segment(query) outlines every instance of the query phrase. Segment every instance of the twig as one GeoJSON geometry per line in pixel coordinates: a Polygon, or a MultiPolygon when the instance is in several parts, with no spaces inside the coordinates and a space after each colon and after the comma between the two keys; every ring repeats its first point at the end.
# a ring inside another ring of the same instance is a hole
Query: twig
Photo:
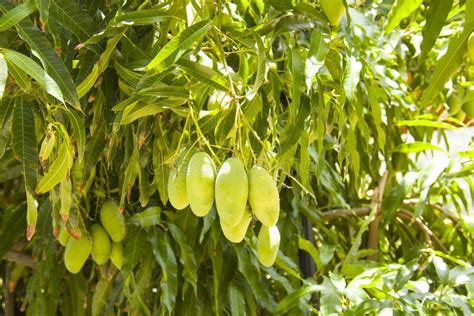
{"type": "Polygon", "coordinates": [[[22,265],[33,268],[34,269],[36,268],[36,264],[32,257],[29,255],[19,252],[13,250],[9,250],[5,255],[3,259],[9,261],[15,262],[22,265]]]}
{"type": "Polygon", "coordinates": [[[388,176],[387,170],[382,177],[377,188],[375,190],[373,199],[372,204],[372,209],[377,211],[374,219],[370,225],[369,229],[369,233],[368,248],[375,251],[369,256],[368,260],[377,260],[378,244],[378,239],[380,222],[382,217],[381,205],[384,194],[386,184],[388,176]]]}
{"type": "Polygon", "coordinates": [[[10,271],[8,265],[5,265],[5,273],[3,283],[4,281],[4,289],[5,303],[4,308],[5,316],[14,316],[15,312],[14,311],[14,297],[12,292],[10,292],[8,284],[9,284],[10,278],[10,271]]]}
{"type": "Polygon", "coordinates": [[[362,208],[350,209],[338,209],[322,213],[322,217],[325,219],[331,220],[336,219],[342,217],[358,216],[360,217],[369,215],[370,211],[370,207],[360,207],[362,208]]]}

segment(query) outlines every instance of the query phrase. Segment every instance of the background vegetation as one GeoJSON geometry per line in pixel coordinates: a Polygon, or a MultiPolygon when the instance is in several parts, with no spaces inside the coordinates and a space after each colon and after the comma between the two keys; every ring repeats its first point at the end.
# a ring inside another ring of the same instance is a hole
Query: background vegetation
{"type": "Polygon", "coordinates": [[[330,26],[317,1],[179,1],[138,1],[56,0],[14,1],[0,0],[0,234],[1,302],[6,314],[22,311],[32,315],[109,315],[127,312],[133,315],[177,314],[182,315],[238,315],[336,313],[355,314],[390,312],[401,314],[435,313],[468,315],[474,312],[473,220],[474,164],[473,132],[474,72],[466,53],[468,37],[474,29],[474,0],[363,0],[345,1],[346,11],[340,26],[330,26]],[[188,210],[174,211],[167,199],[167,175],[181,149],[198,148],[210,154],[218,167],[229,156],[239,157],[248,168],[257,163],[267,168],[278,181],[282,210],[279,223],[282,241],[276,264],[268,269],[259,264],[255,256],[257,222],[252,224],[242,244],[232,244],[223,237],[214,210],[202,220],[188,210]],[[78,275],[67,273],[63,263],[64,249],[52,234],[62,226],[61,214],[69,216],[66,227],[72,234],[98,221],[98,210],[108,198],[115,198],[124,210],[128,226],[122,271],[108,263],[99,267],[90,260],[78,275]]]}

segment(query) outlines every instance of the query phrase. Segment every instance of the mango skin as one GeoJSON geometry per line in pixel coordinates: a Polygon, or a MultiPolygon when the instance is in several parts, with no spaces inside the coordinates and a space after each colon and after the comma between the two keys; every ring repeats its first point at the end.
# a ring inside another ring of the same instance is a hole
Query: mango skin
{"type": "Polygon", "coordinates": [[[238,225],[234,227],[229,226],[224,223],[223,223],[221,219],[220,222],[221,228],[225,237],[230,241],[234,243],[240,243],[244,238],[247,231],[249,225],[252,220],[252,216],[246,212],[243,216],[238,225]]]}
{"type": "Polygon", "coordinates": [[[110,257],[111,249],[111,243],[109,237],[107,233],[101,225],[97,224],[93,224],[90,228],[90,232],[92,239],[92,257],[95,262],[99,265],[105,264],[110,257]]]}
{"type": "Polygon", "coordinates": [[[117,243],[113,242],[111,248],[110,259],[117,269],[121,270],[123,263],[123,244],[121,243],[117,243]]]}
{"type": "Polygon", "coordinates": [[[91,242],[85,233],[81,233],[81,239],[77,240],[73,238],[69,238],[65,251],[64,256],[64,261],[66,268],[69,272],[73,274],[77,274],[81,270],[88,258],[91,253],[92,248],[92,244],[91,242]]]}
{"type": "Polygon", "coordinates": [[[189,204],[186,187],[186,174],[182,171],[178,173],[177,167],[172,167],[169,174],[168,183],[168,194],[169,200],[171,204],[175,209],[180,210],[186,208],[189,204]]]}
{"type": "Polygon", "coordinates": [[[249,172],[249,202],[253,212],[259,221],[264,225],[269,227],[275,225],[278,221],[280,209],[279,193],[276,185],[269,173],[263,168],[255,165],[249,172]]]}
{"type": "Polygon", "coordinates": [[[214,185],[216,174],[216,168],[212,159],[205,152],[197,152],[191,158],[187,169],[186,178],[186,185],[189,204],[192,211],[197,217],[202,217],[208,214],[211,209],[214,202],[215,193],[214,190],[214,185]]]}
{"type": "Polygon", "coordinates": [[[114,242],[121,242],[125,238],[126,232],[126,228],[124,216],[119,212],[117,203],[115,201],[109,200],[102,205],[100,217],[102,225],[110,237],[114,242]]]}
{"type": "Polygon", "coordinates": [[[335,26],[339,24],[341,20],[345,10],[342,0],[320,0],[320,4],[323,11],[328,20],[331,24],[331,25],[335,26]]]}
{"type": "Polygon", "coordinates": [[[66,229],[62,226],[61,226],[58,238],[57,239],[62,246],[66,247],[67,244],[69,240],[70,236],[66,229]]]}
{"type": "Polygon", "coordinates": [[[277,256],[280,243],[280,234],[277,226],[273,226],[269,227],[262,225],[258,236],[257,243],[257,256],[261,264],[267,267],[273,266],[277,256]]]}
{"type": "Polygon", "coordinates": [[[467,49],[467,56],[469,61],[473,64],[474,64],[474,31],[470,36],[468,40],[467,49]]]}
{"type": "Polygon", "coordinates": [[[226,160],[221,167],[218,173],[215,184],[216,206],[221,222],[231,227],[236,227],[239,223],[245,213],[249,190],[248,179],[246,172],[242,163],[238,158],[233,157],[226,160]]]}

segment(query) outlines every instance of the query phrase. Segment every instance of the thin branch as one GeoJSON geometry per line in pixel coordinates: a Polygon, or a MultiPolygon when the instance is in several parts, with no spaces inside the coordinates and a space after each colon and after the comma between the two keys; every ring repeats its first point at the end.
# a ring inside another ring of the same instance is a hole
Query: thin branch
{"type": "Polygon", "coordinates": [[[369,256],[368,260],[377,260],[378,248],[379,229],[380,223],[382,216],[381,205],[383,198],[386,184],[388,176],[388,172],[386,171],[380,180],[378,186],[375,190],[372,203],[372,209],[377,211],[374,219],[370,225],[369,229],[369,233],[368,248],[375,251],[369,256]]]}
{"type": "Polygon", "coordinates": [[[29,255],[19,252],[13,250],[9,250],[5,255],[3,259],[5,260],[14,262],[34,269],[36,268],[36,264],[32,257],[29,255]]]}
{"type": "Polygon", "coordinates": [[[336,219],[342,217],[358,216],[360,217],[369,215],[370,211],[370,207],[360,207],[362,208],[350,209],[338,209],[322,213],[322,217],[325,219],[331,220],[336,219]]]}

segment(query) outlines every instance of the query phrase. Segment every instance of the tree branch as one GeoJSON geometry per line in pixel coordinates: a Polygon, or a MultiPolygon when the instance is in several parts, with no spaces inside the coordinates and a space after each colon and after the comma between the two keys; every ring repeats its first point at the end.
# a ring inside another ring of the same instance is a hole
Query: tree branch
{"type": "Polygon", "coordinates": [[[360,217],[369,215],[370,211],[370,207],[359,207],[361,208],[351,209],[338,209],[322,213],[322,217],[325,219],[331,220],[336,219],[342,217],[358,216],[360,217]]]}
{"type": "Polygon", "coordinates": [[[14,262],[34,269],[36,268],[36,264],[32,257],[31,256],[17,251],[11,250],[9,250],[5,255],[3,259],[5,260],[14,262]]]}
{"type": "Polygon", "coordinates": [[[368,260],[377,260],[378,250],[379,227],[382,216],[381,205],[383,198],[386,184],[388,176],[387,170],[383,175],[379,182],[378,186],[375,190],[372,203],[372,209],[376,211],[375,218],[371,223],[369,229],[369,233],[368,248],[375,251],[369,256],[368,260]]]}

